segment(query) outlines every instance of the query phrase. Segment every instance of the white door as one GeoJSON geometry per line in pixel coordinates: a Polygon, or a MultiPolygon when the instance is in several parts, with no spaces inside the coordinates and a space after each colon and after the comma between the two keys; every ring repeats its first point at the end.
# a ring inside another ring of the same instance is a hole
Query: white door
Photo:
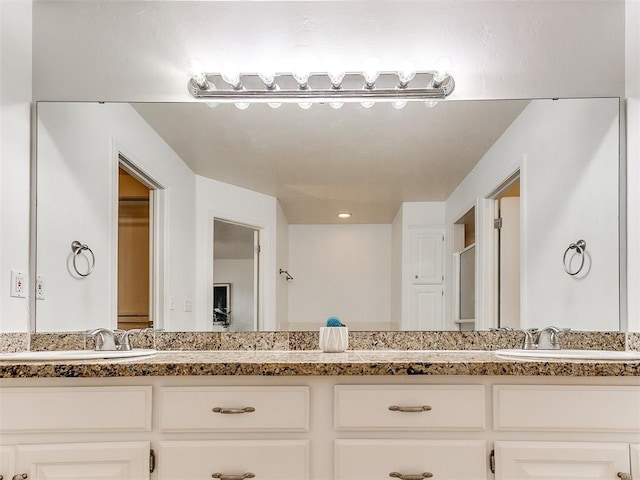
{"type": "Polygon", "coordinates": [[[14,461],[14,447],[0,447],[0,479],[4,479],[8,480],[15,474],[14,461]]]}
{"type": "Polygon", "coordinates": [[[415,284],[440,284],[444,282],[444,234],[442,229],[421,228],[409,229],[410,253],[410,267],[411,281],[415,284]]]}
{"type": "Polygon", "coordinates": [[[540,442],[495,442],[495,448],[496,480],[589,480],[593,479],[602,480],[618,479],[618,472],[629,472],[629,444],[617,443],[540,442]]]}
{"type": "Polygon", "coordinates": [[[499,273],[499,310],[500,314],[499,327],[521,328],[520,309],[520,197],[502,197],[500,201],[500,216],[502,224],[499,233],[499,260],[500,264],[499,273]]]}
{"type": "Polygon", "coordinates": [[[424,478],[430,478],[429,473],[434,480],[486,480],[487,466],[487,459],[485,442],[481,440],[370,440],[345,440],[334,440],[334,480],[378,480],[389,479],[395,472],[394,478],[424,478]]]}
{"type": "Polygon", "coordinates": [[[158,454],[158,480],[188,480],[211,479],[215,473],[223,477],[243,478],[247,474],[254,474],[257,480],[309,480],[309,440],[264,440],[260,441],[244,440],[229,440],[215,441],[172,441],[160,442],[158,454]]]}
{"type": "Polygon", "coordinates": [[[410,285],[408,295],[408,321],[406,325],[402,325],[404,330],[442,330],[444,327],[444,288],[442,284],[439,285],[410,285]]]}
{"type": "Polygon", "coordinates": [[[149,442],[115,442],[111,443],[53,444],[31,445],[16,445],[16,471],[18,475],[27,474],[29,480],[67,480],[71,479],[94,480],[145,480],[149,478],[149,460],[150,446],[149,442]]]}
{"type": "Polygon", "coordinates": [[[640,478],[640,444],[633,444],[630,446],[631,470],[631,475],[636,478],[640,478]]]}

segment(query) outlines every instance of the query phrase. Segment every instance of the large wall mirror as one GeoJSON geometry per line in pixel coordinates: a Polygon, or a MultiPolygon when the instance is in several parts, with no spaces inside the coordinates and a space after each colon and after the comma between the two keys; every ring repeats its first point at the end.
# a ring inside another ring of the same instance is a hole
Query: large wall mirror
{"type": "Polygon", "coordinates": [[[413,102],[405,104],[345,105],[338,109],[319,104],[307,109],[291,104],[273,108],[258,103],[242,109],[230,104],[184,103],[37,103],[37,186],[36,331],[79,331],[101,326],[113,328],[153,327],[173,331],[315,330],[334,315],[354,330],[485,330],[498,327],[527,328],[552,324],[579,330],[618,331],[620,323],[619,100],[615,98],[413,102]]]}

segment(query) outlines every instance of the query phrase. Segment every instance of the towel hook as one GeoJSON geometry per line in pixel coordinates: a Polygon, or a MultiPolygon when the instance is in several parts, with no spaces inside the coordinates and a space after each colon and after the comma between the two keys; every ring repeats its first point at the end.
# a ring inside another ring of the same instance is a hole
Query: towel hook
{"type": "Polygon", "coordinates": [[[90,275],[93,271],[95,266],[95,256],[92,250],[87,245],[80,242],[76,240],[72,242],[71,247],[73,254],[73,260],[72,264],[75,271],[78,275],[82,277],[86,277],[90,275]],[[88,251],[91,256],[91,261],[88,269],[86,273],[80,272],[76,263],[77,257],[84,251],[88,251]]]}
{"type": "Polygon", "coordinates": [[[281,269],[279,269],[279,274],[283,274],[285,275],[285,279],[286,281],[290,281],[294,279],[289,273],[288,271],[281,269]]]}
{"type": "Polygon", "coordinates": [[[585,260],[586,242],[581,239],[575,243],[571,243],[565,251],[563,257],[563,265],[566,273],[572,276],[579,274],[582,270],[584,266],[585,260]],[[580,265],[575,271],[572,271],[571,266],[571,259],[569,260],[569,264],[567,264],[567,254],[572,250],[576,250],[576,253],[580,255],[581,260],[580,265]]]}

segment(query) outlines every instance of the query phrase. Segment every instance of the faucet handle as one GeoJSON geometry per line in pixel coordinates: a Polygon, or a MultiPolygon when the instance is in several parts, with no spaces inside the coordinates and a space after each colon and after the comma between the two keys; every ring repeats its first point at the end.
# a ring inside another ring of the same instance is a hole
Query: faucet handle
{"type": "Polygon", "coordinates": [[[527,350],[533,350],[537,348],[537,344],[536,335],[538,330],[534,328],[532,329],[526,329],[522,330],[525,336],[522,345],[522,349],[527,350]]]}
{"type": "Polygon", "coordinates": [[[130,341],[130,335],[135,333],[139,333],[143,330],[139,329],[131,329],[129,330],[117,330],[118,333],[121,333],[121,335],[118,346],[118,350],[124,351],[128,351],[133,350],[130,341]]]}
{"type": "Polygon", "coordinates": [[[95,350],[102,351],[110,351],[117,350],[115,337],[114,332],[108,329],[104,328],[98,328],[86,332],[87,335],[95,339],[95,350]]]}

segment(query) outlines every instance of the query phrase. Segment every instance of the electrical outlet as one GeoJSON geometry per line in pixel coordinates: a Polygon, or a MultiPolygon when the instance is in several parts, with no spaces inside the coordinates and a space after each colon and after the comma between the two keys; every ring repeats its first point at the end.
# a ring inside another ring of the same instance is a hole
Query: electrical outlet
{"type": "Polygon", "coordinates": [[[10,296],[18,298],[26,298],[26,292],[27,288],[25,278],[25,273],[11,270],[11,287],[10,296]]]}
{"type": "Polygon", "coordinates": [[[185,299],[184,304],[184,311],[187,312],[192,312],[192,301],[188,299],[185,299]]]}
{"type": "Polygon", "coordinates": [[[45,298],[45,280],[43,276],[37,276],[36,285],[36,299],[39,300],[44,300],[45,298]]]}
{"type": "Polygon", "coordinates": [[[169,310],[173,311],[174,309],[175,311],[175,303],[174,298],[173,296],[169,296],[169,310]]]}

